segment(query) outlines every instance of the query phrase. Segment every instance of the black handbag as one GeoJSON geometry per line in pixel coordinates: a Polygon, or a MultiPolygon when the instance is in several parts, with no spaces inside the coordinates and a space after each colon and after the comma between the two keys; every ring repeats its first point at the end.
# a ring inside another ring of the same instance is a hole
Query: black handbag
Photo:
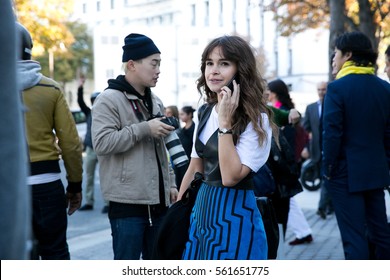
{"type": "Polygon", "coordinates": [[[194,176],[194,179],[183,195],[182,199],[174,203],[167,211],[157,232],[152,259],[161,260],[180,260],[184,251],[186,242],[188,241],[190,220],[190,216],[196,199],[197,194],[203,179],[203,175],[197,172],[194,176]]]}
{"type": "Polygon", "coordinates": [[[266,234],[268,247],[268,259],[276,259],[277,255],[278,248],[279,242],[279,229],[275,210],[271,199],[267,197],[256,197],[257,206],[261,214],[266,234]]]}
{"type": "Polygon", "coordinates": [[[300,172],[298,165],[294,157],[294,152],[291,148],[286,138],[283,134],[283,130],[279,130],[279,146],[273,137],[272,140],[270,155],[267,161],[267,165],[268,165],[271,171],[275,181],[276,187],[275,191],[274,196],[278,198],[290,198],[303,191],[302,185],[299,180],[300,172]]]}

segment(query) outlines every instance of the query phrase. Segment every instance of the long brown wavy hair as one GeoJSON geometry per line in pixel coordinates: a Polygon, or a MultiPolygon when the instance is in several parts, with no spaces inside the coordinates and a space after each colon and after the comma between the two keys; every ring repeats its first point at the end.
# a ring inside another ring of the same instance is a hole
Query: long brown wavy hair
{"type": "Polygon", "coordinates": [[[250,121],[259,137],[259,142],[261,146],[267,138],[266,131],[262,129],[263,125],[263,121],[261,117],[261,113],[267,113],[273,133],[277,133],[277,127],[273,120],[273,112],[266,104],[263,96],[265,88],[265,82],[260,73],[257,67],[256,60],[254,52],[248,43],[242,38],[238,36],[230,36],[226,35],[214,39],[207,45],[203,52],[201,60],[201,75],[197,80],[197,89],[201,96],[206,95],[206,102],[210,104],[214,104],[218,101],[216,92],[211,91],[207,85],[205,75],[206,61],[209,57],[211,53],[216,47],[220,47],[221,52],[226,60],[233,62],[237,65],[237,73],[240,83],[240,97],[238,107],[233,115],[232,126],[234,136],[238,137],[245,129],[250,121]]]}

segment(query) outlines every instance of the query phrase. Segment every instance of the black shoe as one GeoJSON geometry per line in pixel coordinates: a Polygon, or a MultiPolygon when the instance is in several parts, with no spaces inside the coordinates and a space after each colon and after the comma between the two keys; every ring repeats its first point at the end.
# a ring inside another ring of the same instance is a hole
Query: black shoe
{"type": "Polygon", "coordinates": [[[79,211],[93,210],[93,206],[88,204],[86,204],[80,208],[79,211]]]}
{"type": "Polygon", "coordinates": [[[313,239],[311,234],[307,236],[302,238],[297,238],[294,240],[290,242],[289,241],[289,245],[297,245],[306,243],[310,243],[314,240],[313,239]]]}
{"type": "Polygon", "coordinates": [[[102,214],[108,213],[109,208],[106,204],[106,206],[104,206],[101,212],[104,213],[102,214]]]}
{"type": "Polygon", "coordinates": [[[326,214],[324,210],[320,209],[318,209],[316,213],[318,215],[323,219],[326,219],[326,214]]]}

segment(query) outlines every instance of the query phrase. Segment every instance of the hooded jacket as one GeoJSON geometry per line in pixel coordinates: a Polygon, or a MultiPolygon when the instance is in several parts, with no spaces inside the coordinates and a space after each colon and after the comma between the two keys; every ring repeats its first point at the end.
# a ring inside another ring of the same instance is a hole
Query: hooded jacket
{"type": "Polygon", "coordinates": [[[117,79],[110,79],[108,88],[101,93],[94,103],[92,110],[92,142],[99,161],[100,183],[104,199],[118,203],[142,205],[155,205],[160,204],[160,183],[159,166],[161,170],[165,206],[170,205],[170,188],[175,187],[175,177],[170,167],[163,137],[157,138],[153,137],[147,120],[152,116],[163,114],[164,107],[160,99],[147,88],[145,96],[141,96],[125,79],[124,76],[118,76],[117,79]]]}
{"type": "Polygon", "coordinates": [[[18,77],[19,89],[22,90],[24,104],[26,108],[25,117],[26,133],[29,150],[30,168],[31,175],[36,175],[48,173],[60,173],[59,158],[63,159],[67,175],[68,185],[68,191],[73,192],[81,192],[82,170],[82,146],[79,138],[74,120],[59,84],[41,74],[41,68],[38,62],[30,60],[18,61],[18,77]]]}

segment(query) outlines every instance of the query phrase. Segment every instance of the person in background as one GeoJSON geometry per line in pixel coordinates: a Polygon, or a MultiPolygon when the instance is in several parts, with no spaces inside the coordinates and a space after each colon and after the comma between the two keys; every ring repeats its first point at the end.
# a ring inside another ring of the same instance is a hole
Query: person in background
{"type": "Polygon", "coordinates": [[[323,162],[324,182],[331,196],[342,240],[344,252],[346,259],[370,259],[369,242],[375,246],[374,258],[390,260],[390,228],[387,222],[386,208],[383,189],[390,185],[390,161],[387,156],[390,152],[390,84],[375,76],[375,67],[377,56],[368,37],[360,32],[349,32],[337,37],[335,44],[335,55],[333,59],[334,68],[337,73],[336,80],[329,84],[324,102],[323,121],[323,162]]]}
{"type": "MultiPolygon", "coordinates": [[[[310,143],[309,144],[309,157],[313,162],[319,166],[321,166],[322,153],[321,140],[321,135],[322,131],[320,130],[322,127],[320,123],[322,119],[322,113],[323,101],[326,93],[327,87],[327,82],[322,81],[317,84],[317,91],[319,99],[315,102],[308,105],[306,109],[305,115],[303,119],[302,125],[309,134],[310,143]]],[[[317,215],[319,215],[322,219],[326,219],[326,216],[333,213],[333,208],[330,197],[327,190],[323,185],[323,182],[321,182],[320,198],[318,206],[317,215]]]]}
{"type": "Polygon", "coordinates": [[[190,159],[193,142],[193,136],[194,132],[195,124],[193,120],[193,115],[195,111],[195,109],[190,106],[185,106],[181,108],[179,115],[180,120],[185,124],[183,128],[182,126],[178,131],[178,134],[179,138],[188,157],[190,159]]]}
{"type": "MultiPolygon", "coordinates": [[[[279,200],[273,199],[275,208],[279,214],[279,220],[284,226],[284,235],[286,231],[286,221],[288,226],[293,231],[296,237],[293,241],[289,242],[290,245],[297,245],[305,243],[311,243],[313,240],[312,231],[300,207],[294,197],[289,198],[284,198],[279,200]]],[[[294,104],[291,99],[287,85],[282,80],[278,79],[268,83],[269,96],[269,100],[273,106],[280,109],[289,110],[294,109],[294,104]]],[[[304,146],[306,145],[306,136],[302,136],[298,134],[298,129],[297,125],[293,126],[288,125],[281,128],[290,146],[294,151],[296,163],[300,165],[301,158],[300,156],[304,146]]]]}
{"type": "MultiPolygon", "coordinates": [[[[93,210],[94,203],[95,173],[96,167],[98,163],[98,159],[92,145],[91,130],[92,119],[91,108],[87,106],[84,100],[84,86],[85,78],[81,77],[77,95],[78,95],[78,104],[80,108],[86,117],[86,122],[87,128],[86,133],[83,144],[86,153],[85,162],[85,167],[87,179],[86,183],[85,194],[85,204],[78,210],[83,211],[93,210]]],[[[94,92],[91,96],[90,100],[92,106],[100,92],[94,92]]],[[[108,213],[108,201],[105,201],[105,205],[102,210],[102,213],[108,213]]]]}
{"type": "Polygon", "coordinates": [[[169,106],[168,105],[165,109],[165,116],[168,117],[176,117],[174,118],[179,119],[179,111],[177,106],[173,105],[169,106]]]}
{"type": "Polygon", "coordinates": [[[153,252],[156,235],[160,224],[170,204],[176,201],[177,193],[174,176],[169,166],[167,151],[164,140],[175,128],[163,122],[164,107],[162,102],[156,95],[152,93],[151,88],[156,86],[160,73],[161,56],[160,51],[151,39],[143,34],[131,33],[124,40],[122,61],[125,74],[108,80],[108,86],[95,101],[92,111],[92,142],[99,161],[100,182],[104,199],[109,201],[109,210],[108,215],[111,225],[114,256],[114,260],[137,260],[141,257],[145,260],[151,259],[153,252]]]}
{"type": "MultiPolygon", "coordinates": [[[[174,105],[170,105],[165,108],[165,114],[166,118],[173,117],[177,120],[178,127],[176,129],[177,136],[180,143],[175,144],[177,145],[181,145],[183,149],[183,153],[185,153],[188,159],[190,158],[187,153],[182,143],[182,138],[179,136],[180,132],[180,127],[179,112],[178,107],[174,105]]],[[[179,166],[175,165],[174,160],[170,157],[169,156],[171,166],[175,174],[175,179],[176,185],[177,185],[179,189],[184,175],[188,167],[188,161],[184,164],[179,166]]]]}
{"type": "Polygon", "coordinates": [[[206,47],[202,55],[201,64],[201,75],[198,79],[197,87],[200,94],[205,94],[207,98],[206,108],[201,110],[200,120],[196,124],[196,141],[193,146],[190,164],[184,177],[179,194],[179,200],[188,187],[196,172],[204,174],[204,180],[201,186],[192,212],[189,233],[189,238],[182,259],[267,259],[267,241],[261,216],[256,204],[251,175],[251,171],[257,171],[266,161],[269,155],[271,143],[272,131],[271,127],[276,128],[272,121],[271,111],[266,105],[262,97],[264,90],[264,85],[256,67],[256,60],[251,48],[245,40],[237,36],[222,36],[211,41],[206,47]],[[235,75],[240,81],[239,85],[234,79],[233,84],[233,92],[227,85],[235,75]],[[226,225],[230,226],[215,227],[214,225],[226,225]]]}
{"type": "Polygon", "coordinates": [[[56,260],[69,260],[70,256],[67,241],[67,212],[70,216],[81,206],[82,196],[82,147],[73,117],[58,83],[42,75],[40,64],[36,61],[31,60],[32,41],[31,36],[25,27],[17,22],[17,34],[22,38],[21,59],[18,63],[19,85],[23,95],[23,101],[26,108],[25,121],[30,164],[30,175],[27,180],[32,192],[32,208],[33,214],[32,221],[34,237],[37,243],[37,250],[33,252],[33,258],[56,260]],[[68,184],[65,194],[63,184],[61,180],[60,156],[64,162],[68,184]]]}

